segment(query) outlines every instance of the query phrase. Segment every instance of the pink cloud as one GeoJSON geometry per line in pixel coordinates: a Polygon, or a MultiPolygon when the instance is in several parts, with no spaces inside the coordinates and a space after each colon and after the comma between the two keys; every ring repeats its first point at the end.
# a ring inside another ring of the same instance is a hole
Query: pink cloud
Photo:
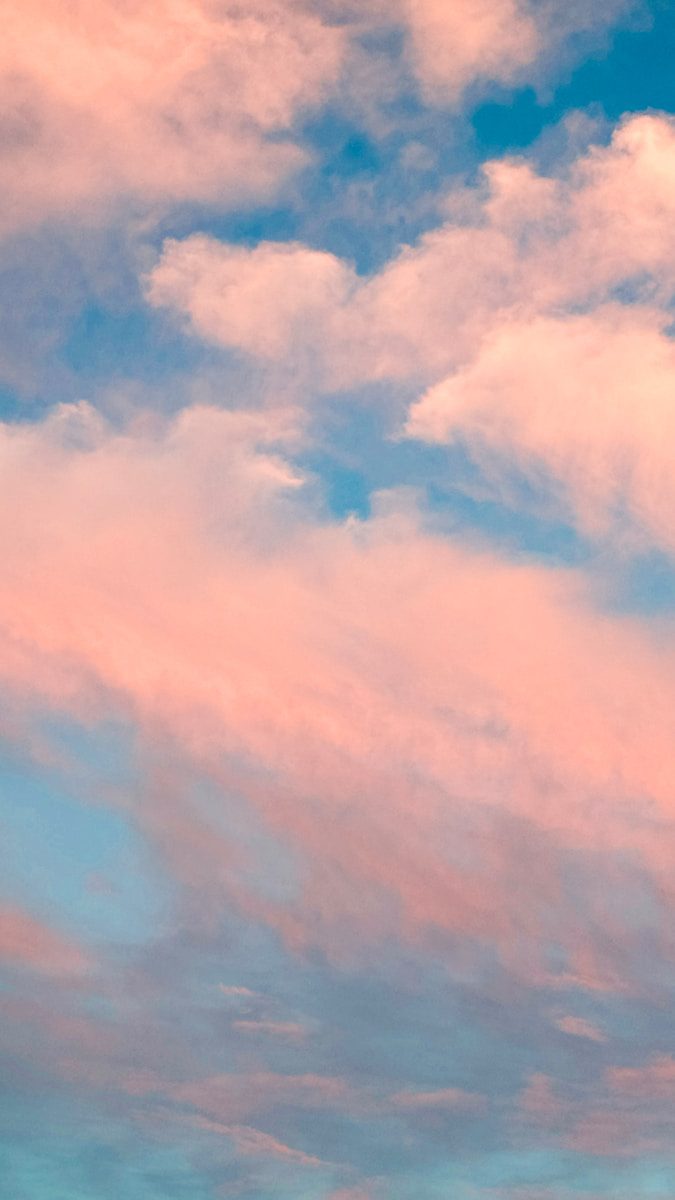
{"type": "Polygon", "coordinates": [[[588,6],[577,2],[568,3],[563,10],[558,5],[531,3],[527,0],[454,0],[453,4],[439,0],[401,0],[403,15],[409,26],[412,64],[425,98],[432,103],[457,103],[468,85],[490,80],[511,84],[541,73],[540,58],[548,68],[564,53],[565,40],[570,34],[589,33],[610,25],[634,6],[624,0],[610,0],[599,10],[589,10],[588,6]]]}
{"type": "Polygon", "coordinates": [[[671,399],[675,382],[675,352],[670,338],[660,331],[664,320],[657,314],[613,307],[586,316],[536,319],[504,324],[485,341],[475,360],[428,392],[410,411],[407,434],[430,441],[464,443],[508,503],[514,467],[531,479],[549,480],[555,499],[572,512],[581,530],[599,537],[614,531],[619,513],[623,527],[627,519],[636,533],[669,547],[675,545],[675,493],[667,448],[675,431],[671,399]]]}
{"type": "Polygon", "coordinates": [[[570,1015],[568,1016],[563,1016],[555,1020],[554,1024],[560,1031],[569,1035],[575,1037],[602,1043],[607,1041],[605,1034],[591,1022],[586,1019],[570,1015]]]}
{"type": "Polygon", "coordinates": [[[198,1116],[187,1118],[188,1123],[194,1127],[209,1132],[223,1135],[231,1139],[240,1154],[264,1158],[276,1158],[305,1166],[317,1167],[325,1165],[320,1159],[289,1146],[263,1131],[248,1126],[226,1125],[198,1116]]]}
{"type": "Polygon", "coordinates": [[[451,195],[448,202],[451,220],[396,256],[380,272],[363,281],[334,256],[297,245],[262,245],[253,250],[223,246],[204,236],[168,243],[147,284],[150,301],[186,315],[195,334],[281,363],[307,386],[340,387],[365,379],[393,377],[428,379],[430,386],[412,406],[404,429],[406,437],[464,446],[479,469],[482,485],[508,505],[524,504],[518,482],[527,479],[542,515],[569,518],[586,537],[636,540],[673,548],[675,499],[667,448],[672,438],[673,354],[667,302],[675,283],[675,135],[671,119],[642,114],[621,124],[608,146],[589,148],[560,178],[538,176],[526,162],[504,160],[486,165],[483,186],[451,195]],[[636,290],[636,302],[626,306],[614,298],[621,284],[636,290]]]}
{"type": "MultiPolygon", "coordinates": [[[[253,249],[225,246],[203,235],[167,242],[162,257],[146,280],[149,300],[187,319],[194,333],[217,344],[237,347],[302,375],[310,371],[312,387],[338,388],[373,379],[399,378],[439,384],[449,373],[468,368],[483,353],[484,341],[540,320],[555,322],[566,309],[606,307],[621,284],[633,285],[646,310],[636,312],[637,328],[660,325],[654,306],[667,299],[675,282],[675,133],[668,117],[640,115],[619,126],[609,146],[588,148],[559,177],[538,175],[526,161],[504,159],[486,165],[480,186],[453,191],[446,199],[449,220],[402,250],[372,277],[356,278],[351,266],[328,253],[297,244],[265,244],[253,249]]],[[[416,432],[421,433],[421,409],[413,410],[416,432]]]]}
{"type": "Polygon", "coordinates": [[[253,0],[244,7],[205,0],[161,0],[149,7],[98,0],[74,7],[65,0],[30,0],[6,10],[0,64],[0,87],[7,132],[0,161],[0,178],[6,198],[3,226],[6,231],[52,217],[67,217],[76,209],[91,218],[121,199],[149,208],[189,200],[223,204],[270,197],[307,158],[295,143],[280,137],[310,108],[333,98],[346,66],[352,92],[366,109],[376,110],[404,86],[400,61],[385,72],[358,42],[359,33],[402,27],[406,36],[405,58],[428,101],[456,104],[467,85],[492,79],[507,83],[551,66],[568,34],[611,24],[626,6],[623,0],[610,0],[592,18],[583,4],[569,3],[563,15],[551,5],[532,6],[522,0],[400,0],[388,6],[374,0],[342,13],[342,21],[320,20],[321,6],[294,4],[287,0],[253,0]]]}
{"type": "Polygon", "coordinates": [[[519,1101],[521,1112],[525,1114],[531,1119],[546,1126],[554,1126],[558,1124],[565,1110],[565,1105],[556,1094],[553,1080],[547,1075],[540,1073],[535,1073],[530,1078],[520,1097],[519,1101]]]}
{"type": "Polygon", "coordinates": [[[396,1093],[392,1098],[392,1103],[394,1107],[406,1110],[456,1110],[480,1108],[485,1104],[484,1097],[458,1088],[445,1088],[431,1091],[419,1091],[407,1090],[396,1093]]]}
{"type": "Polygon", "coordinates": [[[292,144],[266,138],[288,128],[298,112],[321,100],[336,83],[341,66],[344,36],[339,28],[326,26],[304,7],[271,0],[256,0],[244,9],[233,5],[216,6],[205,0],[162,0],[151,6],[121,6],[110,0],[96,0],[75,9],[63,0],[31,0],[7,11],[0,60],[0,94],[4,94],[6,119],[15,136],[6,140],[0,170],[6,201],[4,222],[11,226],[70,212],[74,206],[98,205],[120,195],[152,203],[190,199],[223,201],[269,195],[305,157],[292,144]]]}
{"type": "Polygon", "coordinates": [[[280,1105],[287,1105],[310,1110],[331,1109],[352,1111],[359,1103],[359,1093],[344,1080],[334,1077],[309,1074],[295,1075],[283,1075],[266,1072],[247,1074],[220,1075],[179,1084],[164,1084],[165,1095],[176,1103],[190,1106],[205,1116],[220,1122],[230,1123],[245,1120],[252,1114],[266,1111],[280,1105]]]}
{"type": "Polygon", "coordinates": [[[301,502],[302,482],[284,459],[285,422],[211,410],[189,410],[165,427],[111,431],[85,409],[58,413],[44,426],[6,426],[0,438],[5,521],[0,522],[2,677],[6,690],[24,704],[53,705],[91,718],[120,710],[139,723],[148,748],[149,775],[139,822],[198,901],[201,917],[232,899],[254,918],[272,923],[297,947],[316,941],[337,957],[384,935],[418,936],[429,924],[493,944],[512,967],[547,982],[537,947],[554,939],[567,949],[567,974],[591,986],[620,987],[638,936],[589,896],[593,919],[583,931],[561,901],[557,847],[590,847],[603,854],[629,844],[655,874],[665,903],[673,856],[658,824],[672,819],[671,722],[673,696],[671,650],[653,644],[639,622],[595,614],[585,600],[583,579],[574,572],[511,564],[426,532],[414,510],[394,496],[367,523],[321,524],[301,502]],[[295,886],[284,900],[271,900],[228,833],[227,795],[243,795],[271,836],[295,855],[295,886]],[[188,785],[191,770],[205,771],[216,786],[216,798],[199,798],[188,785]],[[509,827],[525,820],[537,854],[509,827]]]}
{"type": "Polygon", "coordinates": [[[203,235],[196,235],[182,242],[170,241],[165,243],[161,260],[149,279],[148,298],[152,304],[186,310],[192,328],[204,337],[273,359],[282,357],[291,343],[304,344],[306,353],[313,341],[322,336],[335,311],[346,302],[356,280],[355,272],[330,253],[313,250],[298,244],[264,243],[253,249],[222,245],[203,235]]]}
{"type": "Polygon", "coordinates": [[[462,0],[449,5],[442,0],[404,0],[404,12],[409,22],[413,63],[427,99],[457,102],[465,86],[477,79],[511,82],[522,74],[524,68],[531,67],[541,50],[541,36],[529,5],[521,0],[462,0]]]}
{"type": "Polygon", "coordinates": [[[307,1037],[309,1031],[307,1027],[297,1022],[290,1022],[266,1020],[238,1020],[233,1022],[232,1028],[241,1033],[254,1035],[259,1034],[291,1040],[302,1040],[307,1037]]]}
{"type": "Polygon", "coordinates": [[[675,1098],[675,1057],[664,1055],[644,1066],[632,1068],[612,1068],[608,1074],[609,1083],[617,1091],[644,1098],[657,1100],[675,1098]]]}
{"type": "Polygon", "coordinates": [[[75,945],[25,912],[18,909],[0,906],[0,960],[28,968],[49,975],[63,975],[80,974],[87,970],[89,963],[84,953],[75,945]]]}
{"type": "Polygon", "coordinates": [[[563,1096],[559,1085],[548,1076],[541,1074],[532,1076],[520,1098],[519,1115],[514,1125],[515,1135],[529,1137],[528,1130],[535,1126],[549,1143],[580,1154],[625,1159],[664,1153],[671,1146],[675,1128],[672,1099],[675,1076],[672,1061],[664,1057],[641,1068],[613,1068],[606,1072],[602,1081],[580,1087],[563,1096]]]}

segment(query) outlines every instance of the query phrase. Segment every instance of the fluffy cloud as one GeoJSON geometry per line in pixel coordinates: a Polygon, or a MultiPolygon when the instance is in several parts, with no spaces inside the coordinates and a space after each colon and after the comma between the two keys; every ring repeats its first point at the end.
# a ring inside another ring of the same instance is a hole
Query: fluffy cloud
{"type": "Polygon", "coordinates": [[[409,27],[413,67],[424,95],[432,103],[456,103],[469,85],[488,80],[510,85],[538,72],[537,63],[541,58],[550,66],[551,58],[564,52],[565,42],[572,34],[598,32],[635,7],[623,0],[611,0],[595,11],[575,0],[562,7],[550,2],[538,3],[527,0],[454,0],[453,4],[440,0],[402,0],[402,10],[409,27]]]}
{"type": "Polygon", "coordinates": [[[334,256],[302,246],[266,243],[252,250],[224,246],[203,236],[168,244],[148,283],[149,300],[184,315],[199,337],[294,367],[296,374],[327,390],[385,378],[431,383],[410,411],[405,434],[432,442],[461,442],[484,473],[486,482],[505,499],[514,473],[522,475],[564,510],[587,536],[633,533],[670,549],[674,541],[672,481],[668,454],[673,368],[668,306],[675,287],[675,132],[666,117],[640,116],[620,127],[609,146],[591,148],[560,178],[538,176],[525,161],[487,164],[483,186],[450,197],[453,219],[402,252],[373,277],[361,278],[334,256]]]}
{"type": "Polygon", "coordinates": [[[0,145],[0,178],[5,198],[1,228],[7,231],[55,217],[99,213],[119,198],[149,207],[200,200],[220,206],[269,197],[307,157],[287,134],[308,110],[334,94],[346,62],[353,60],[368,83],[370,107],[386,103],[403,86],[407,62],[429,103],[456,104],[471,82],[493,80],[509,83],[556,57],[568,34],[611,23],[629,6],[621,2],[604,5],[600,20],[589,20],[581,5],[572,4],[564,19],[548,5],[532,7],[518,0],[466,0],[448,5],[439,0],[401,0],[399,6],[291,3],[286,0],[258,0],[243,7],[230,0],[161,0],[150,7],[104,0],[72,5],[63,0],[27,0],[21,7],[4,0],[0,84],[3,112],[0,145]],[[358,42],[364,32],[386,33],[396,26],[405,32],[403,61],[392,60],[385,75],[358,42]]]}
{"type": "Polygon", "coordinates": [[[187,200],[227,201],[269,195],[288,172],[304,160],[296,147],[278,137],[304,108],[319,101],[335,83],[340,72],[344,37],[338,28],[326,26],[304,6],[264,0],[245,6],[201,0],[162,0],[150,7],[99,0],[74,6],[59,0],[35,0],[22,5],[3,4],[3,45],[0,54],[0,93],[3,97],[3,132],[0,171],[5,197],[3,221],[5,228],[71,212],[73,206],[94,206],[112,197],[138,198],[150,203],[187,200]]]}
{"type": "Polygon", "coordinates": [[[456,100],[467,85],[477,79],[489,79],[507,83],[512,82],[535,60],[541,50],[541,35],[529,5],[518,0],[464,0],[450,5],[441,0],[408,0],[403,9],[409,21],[414,67],[426,95],[431,99],[456,100]]]}
{"type": "Polygon", "coordinates": [[[300,355],[308,355],[317,341],[325,337],[326,330],[355,287],[355,273],[334,255],[297,244],[264,243],[252,250],[220,244],[201,234],[180,242],[165,242],[162,258],[148,281],[148,300],[155,305],[186,312],[192,331],[217,343],[233,346],[263,358],[281,359],[293,344],[300,355]]]}
{"type": "Polygon", "coordinates": [[[463,443],[482,465],[484,477],[492,477],[498,489],[501,470],[505,496],[515,469],[535,482],[548,481],[583,532],[599,537],[624,528],[627,523],[649,541],[675,549],[675,496],[670,449],[675,431],[675,346],[662,331],[663,316],[613,308],[585,316],[506,323],[484,342],[475,360],[442,383],[435,385],[412,407],[407,426],[408,435],[430,441],[463,443]]]}
{"type": "Polygon", "coordinates": [[[149,299],[188,317],[194,332],[210,341],[272,358],[306,356],[308,345],[323,368],[325,387],[347,386],[365,380],[397,377],[434,379],[472,356],[484,336],[506,321],[592,306],[616,298],[619,289],[631,288],[631,298],[652,304],[668,300],[675,286],[675,131],[666,117],[640,115],[618,129],[609,147],[592,147],[559,178],[538,175],[526,161],[506,160],[486,164],[481,186],[454,192],[447,199],[451,219],[402,251],[374,276],[356,278],[351,267],[328,253],[297,245],[267,243],[246,251],[196,234],[183,242],[170,241],[148,281],[149,299]]]}

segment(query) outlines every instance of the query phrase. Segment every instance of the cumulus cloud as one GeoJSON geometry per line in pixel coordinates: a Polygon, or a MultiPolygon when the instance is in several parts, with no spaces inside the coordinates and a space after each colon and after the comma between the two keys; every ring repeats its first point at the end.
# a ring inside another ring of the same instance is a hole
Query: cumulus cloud
{"type": "Polygon", "coordinates": [[[355,278],[352,268],[329,253],[296,244],[266,243],[252,249],[228,246],[201,235],[169,242],[147,282],[149,299],[187,318],[196,334],[210,341],[271,358],[293,360],[309,346],[324,372],[325,386],[335,388],[374,379],[399,378],[435,380],[476,353],[484,337],[506,321],[593,307],[617,299],[621,289],[631,288],[631,299],[649,305],[666,303],[675,288],[675,242],[672,231],[675,212],[675,132],[668,117],[643,115],[627,120],[606,147],[591,147],[560,177],[539,175],[527,161],[505,159],[486,164],[481,185],[453,192],[446,200],[451,219],[403,249],[375,275],[355,278]]]}
{"type": "Polygon", "coordinates": [[[671,550],[673,546],[673,494],[668,453],[673,369],[668,307],[675,285],[675,133],[666,117],[639,116],[623,124],[607,147],[592,147],[560,178],[540,176],[525,162],[503,161],[486,166],[484,183],[449,200],[455,217],[399,254],[374,276],[361,278],[335,256],[298,245],[264,243],[252,250],[225,246],[203,236],[168,243],[148,282],[149,300],[184,316],[197,336],[280,363],[328,391],[383,378],[430,383],[410,410],[404,434],[428,442],[461,444],[479,468],[485,484],[509,503],[514,472],[562,509],[587,537],[637,536],[671,550]]]}
{"type": "Polygon", "coordinates": [[[548,481],[583,533],[599,537],[624,529],[627,523],[648,542],[675,548],[674,500],[670,450],[674,429],[675,348],[663,329],[663,315],[611,307],[589,315],[562,319],[544,318],[503,325],[486,340],[473,361],[443,382],[434,386],[412,407],[406,428],[408,435],[432,442],[460,442],[481,463],[484,477],[493,479],[498,491],[500,470],[507,485],[515,470],[535,481],[548,481]]]}
{"type": "Polygon", "coordinates": [[[245,6],[201,0],[164,0],[150,7],[99,0],[75,7],[60,0],[34,1],[19,6],[4,4],[3,45],[0,54],[0,94],[4,95],[0,171],[5,197],[4,228],[69,214],[74,207],[96,206],[117,197],[152,203],[198,200],[228,202],[270,195],[304,157],[297,147],[279,137],[303,110],[325,97],[340,73],[344,38],[339,28],[326,25],[305,6],[264,0],[245,6]]]}
{"type": "Polygon", "coordinates": [[[541,35],[529,5],[518,0],[463,0],[459,3],[448,4],[441,0],[408,0],[403,9],[409,21],[414,67],[426,96],[433,100],[456,101],[465,87],[478,78],[510,83],[521,75],[525,67],[531,66],[541,50],[541,35]]]}
{"type": "Polygon", "coordinates": [[[355,273],[334,255],[297,244],[264,243],[252,250],[220,244],[201,234],[182,242],[166,242],[161,260],[148,281],[147,293],[150,304],[186,312],[191,330],[205,338],[271,359],[282,359],[292,344],[305,356],[326,334],[326,328],[347,300],[356,283],[355,273]]]}
{"type": "MultiPolygon", "coordinates": [[[[244,8],[227,0],[162,0],[150,8],[104,0],[73,6],[61,0],[29,0],[20,6],[3,4],[3,46],[0,55],[0,94],[3,98],[0,174],[5,198],[2,225],[5,231],[86,210],[89,218],[120,198],[146,207],[201,200],[221,206],[271,196],[288,175],[306,161],[303,151],[286,134],[309,109],[334,94],[346,60],[364,29],[383,32],[397,24],[406,31],[410,62],[429,102],[454,103],[472,80],[513,81],[560,38],[551,35],[560,23],[543,20],[519,0],[466,0],[448,6],[436,0],[406,0],[392,9],[373,2],[356,11],[280,0],[257,0],[244,8]]],[[[388,100],[390,80],[368,84],[375,104],[388,100]]],[[[622,5],[604,5],[602,25],[615,18],[622,5]]],[[[587,21],[578,14],[564,24],[582,29],[587,21]]]]}
{"type": "Polygon", "coordinates": [[[635,5],[619,0],[613,0],[592,10],[574,0],[563,8],[551,2],[537,3],[526,0],[456,0],[452,4],[441,0],[402,0],[402,11],[409,28],[412,65],[424,96],[431,103],[457,103],[468,86],[489,81],[509,85],[539,74],[537,63],[542,58],[550,69],[553,57],[564,53],[566,40],[572,35],[597,33],[634,9],[635,5]]]}

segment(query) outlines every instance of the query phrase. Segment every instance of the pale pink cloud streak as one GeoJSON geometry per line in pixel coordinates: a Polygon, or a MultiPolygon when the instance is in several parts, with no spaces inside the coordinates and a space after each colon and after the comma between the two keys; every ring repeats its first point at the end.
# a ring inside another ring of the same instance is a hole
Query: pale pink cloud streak
{"type": "Polygon", "coordinates": [[[511,965],[545,980],[535,946],[554,937],[568,947],[568,974],[592,987],[621,986],[622,955],[639,939],[598,903],[584,932],[562,903],[556,845],[594,847],[599,853],[630,844],[655,872],[666,904],[671,856],[658,824],[672,819],[671,731],[672,649],[653,642],[638,622],[593,614],[576,573],[512,565],[425,532],[413,510],[392,501],[369,521],[324,526],[299,507],[301,483],[282,456],[285,431],[250,415],[188,410],[164,430],[112,433],[85,410],[57,414],[48,426],[6,428],[0,441],[6,519],[0,528],[4,568],[0,592],[3,681],[16,697],[90,716],[118,710],[137,721],[149,742],[169,736],[177,754],[223,787],[245,796],[283,846],[298,854],[295,889],[283,903],[259,894],[229,837],[224,811],[193,799],[172,765],[161,769],[136,815],[178,875],[216,913],[228,895],[253,916],[275,923],[296,946],[317,940],[337,956],[350,949],[356,928],[363,945],[389,931],[415,936],[428,924],[495,943],[511,965]],[[526,819],[539,848],[531,855],[508,821],[526,819]],[[612,935],[594,942],[594,926],[612,935]]]}
{"type": "Polygon", "coordinates": [[[262,1020],[235,1020],[231,1027],[238,1032],[255,1036],[259,1034],[294,1041],[304,1040],[308,1035],[309,1031],[307,1027],[297,1022],[262,1020]]]}
{"type": "Polygon", "coordinates": [[[451,1111],[473,1110],[484,1107],[486,1101],[483,1096],[457,1088],[445,1088],[429,1091],[419,1091],[407,1090],[396,1093],[390,1101],[394,1107],[413,1112],[450,1110],[451,1111]]]}
{"type": "Polygon", "coordinates": [[[651,1100],[675,1100],[675,1056],[663,1055],[643,1066],[637,1067],[614,1067],[608,1073],[609,1084],[617,1091],[651,1100]]]}
{"type": "Polygon", "coordinates": [[[591,1022],[583,1018],[578,1017],[571,1015],[558,1017],[554,1023],[557,1029],[570,1036],[600,1043],[605,1043],[607,1039],[606,1035],[595,1025],[591,1022]]]}
{"type": "Polygon", "coordinates": [[[267,1158],[278,1158],[304,1166],[317,1167],[325,1165],[321,1159],[289,1146],[263,1131],[249,1126],[227,1125],[199,1116],[186,1118],[188,1124],[198,1129],[224,1136],[232,1140],[238,1152],[242,1155],[267,1158]]]}
{"type": "Polygon", "coordinates": [[[87,971],[90,964],[87,956],[72,942],[22,910],[5,905],[0,907],[0,961],[23,967],[48,975],[61,976],[80,975],[87,971]]]}

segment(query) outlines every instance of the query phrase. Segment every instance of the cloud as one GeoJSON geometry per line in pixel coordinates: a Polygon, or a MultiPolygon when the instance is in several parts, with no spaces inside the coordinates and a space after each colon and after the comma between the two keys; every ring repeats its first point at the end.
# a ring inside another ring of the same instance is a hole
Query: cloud
{"type": "Polygon", "coordinates": [[[407,0],[403,8],[409,22],[413,64],[426,98],[432,101],[457,102],[463,90],[477,79],[512,83],[532,64],[541,51],[541,35],[530,6],[517,0],[465,0],[449,5],[441,0],[407,0]]]}
{"type": "Polygon", "coordinates": [[[259,1034],[291,1040],[303,1040],[308,1034],[308,1028],[297,1022],[290,1022],[266,1020],[238,1020],[233,1023],[233,1028],[238,1032],[254,1035],[259,1034]]]}
{"type": "Polygon", "coordinates": [[[474,361],[433,387],[412,407],[406,429],[409,436],[433,442],[460,442],[481,465],[483,475],[500,492],[500,474],[505,495],[514,471],[557,492],[557,498],[583,533],[601,537],[629,526],[652,543],[675,549],[675,499],[668,447],[675,431],[672,398],[675,381],[675,350],[671,339],[662,330],[664,319],[657,314],[615,307],[565,319],[541,318],[503,325],[485,341],[474,361]]]}
{"type": "Polygon", "coordinates": [[[190,1106],[208,1118],[224,1123],[240,1122],[249,1118],[251,1114],[269,1112],[280,1106],[292,1106],[304,1110],[321,1110],[354,1111],[362,1108],[358,1091],[341,1078],[310,1074],[282,1075],[268,1072],[214,1076],[178,1084],[163,1084],[164,1095],[175,1103],[190,1106]]]}
{"type": "Polygon", "coordinates": [[[261,0],[245,7],[206,0],[161,0],[150,8],[94,0],[78,13],[63,0],[29,0],[19,8],[6,5],[3,45],[0,55],[0,95],[4,95],[1,171],[5,201],[3,223],[6,229],[56,216],[68,216],[75,207],[90,214],[116,197],[151,204],[192,200],[228,202],[269,196],[304,157],[297,147],[279,137],[302,111],[323,99],[335,83],[341,68],[344,38],[339,28],[326,26],[304,6],[261,0]]]}
{"type": "Polygon", "coordinates": [[[607,988],[630,986],[641,941],[640,925],[618,925],[589,873],[583,892],[594,919],[582,928],[560,896],[565,874],[563,852],[597,854],[599,870],[620,890],[623,870],[610,857],[626,845],[664,886],[673,862],[663,831],[673,818],[671,773],[672,647],[653,644],[639,622],[592,612],[578,573],[510,563],[429,532],[411,503],[392,496],[365,522],[330,523],[318,517],[288,456],[295,436],[284,417],[189,409],[172,422],[115,431],[83,407],[57,412],[44,425],[4,427],[0,439],[5,520],[0,524],[2,680],[15,702],[70,712],[73,717],[123,715],[142,729],[148,757],[145,799],[136,817],[180,884],[198,897],[201,919],[232,901],[250,918],[273,925],[297,949],[316,943],[338,959],[393,933],[416,939],[431,927],[492,945],[511,968],[544,982],[607,988]],[[232,833],[231,796],[239,796],[257,831],[244,854],[232,833]],[[558,977],[545,966],[544,947],[553,941],[565,949],[558,977]],[[206,793],[190,784],[193,773],[210,781],[206,793]]]}
{"type": "Polygon", "coordinates": [[[297,244],[264,243],[253,249],[227,246],[203,236],[168,242],[147,283],[149,301],[180,314],[199,337],[258,356],[303,382],[308,394],[386,379],[429,384],[410,408],[403,434],[425,442],[460,445],[473,461],[484,489],[508,506],[523,504],[522,480],[542,515],[572,522],[585,537],[620,542],[631,539],[673,550],[675,500],[668,452],[674,363],[668,304],[675,291],[675,138],[670,118],[641,115],[624,122],[607,147],[591,147],[560,178],[537,175],[525,161],[506,160],[486,165],[484,183],[448,199],[454,218],[398,254],[376,274],[363,278],[333,255],[297,244]]]}
{"type": "Polygon", "coordinates": [[[325,1165],[320,1159],[289,1146],[270,1135],[253,1127],[221,1124],[203,1117],[196,1116],[188,1119],[190,1124],[196,1128],[209,1132],[223,1135],[231,1139],[239,1153],[248,1156],[267,1158],[276,1158],[304,1166],[317,1167],[325,1165]]]}
{"type": "Polygon", "coordinates": [[[0,54],[0,96],[3,100],[0,172],[5,202],[1,229],[5,232],[78,213],[91,223],[122,201],[146,212],[196,200],[223,207],[272,197],[290,174],[308,161],[292,134],[309,110],[337,97],[343,72],[369,108],[385,107],[406,88],[405,69],[409,66],[427,102],[456,105],[469,85],[492,80],[509,84],[553,67],[569,37],[609,25],[632,6],[613,0],[591,19],[582,4],[569,4],[563,16],[553,4],[531,6],[519,0],[466,0],[448,5],[439,0],[402,0],[396,5],[317,5],[279,0],[256,0],[243,8],[229,0],[160,0],[151,7],[94,0],[81,12],[62,0],[28,0],[19,7],[5,3],[3,48],[0,54]],[[376,54],[365,51],[364,33],[382,37],[396,27],[404,33],[404,51],[383,70],[376,54]]]}
{"type": "Polygon", "coordinates": [[[88,970],[89,962],[85,954],[75,945],[22,910],[5,906],[0,908],[0,961],[6,964],[24,967],[48,975],[80,975],[88,970]]]}
{"type": "Polygon", "coordinates": [[[554,1023],[556,1027],[562,1032],[571,1036],[596,1042],[603,1043],[607,1041],[606,1035],[595,1025],[586,1019],[570,1015],[557,1018],[554,1023]]]}
{"type": "Polygon", "coordinates": [[[451,371],[470,363],[487,336],[496,336],[502,328],[618,302],[622,288],[649,310],[666,302],[675,288],[675,136],[671,119],[656,115],[632,117],[617,129],[609,147],[591,147],[558,176],[539,175],[527,161],[503,159],[485,165],[483,179],[477,187],[454,190],[447,198],[449,220],[402,250],[374,275],[356,278],[350,265],[327,253],[295,243],[264,243],[252,249],[225,245],[202,235],[169,242],[147,281],[148,299],[187,320],[193,332],[205,340],[286,364],[288,370],[312,364],[320,385],[329,390],[380,379],[438,382],[451,371]]]}
{"type": "Polygon", "coordinates": [[[637,1067],[616,1067],[609,1071],[609,1081],[611,1086],[619,1092],[652,1100],[670,1099],[675,1096],[675,1058],[668,1055],[662,1055],[646,1065],[637,1067]]]}
{"type": "Polygon", "coordinates": [[[441,0],[402,0],[402,10],[409,27],[412,64],[425,99],[431,103],[457,104],[468,86],[489,81],[511,85],[541,74],[537,61],[543,58],[550,71],[555,58],[565,54],[565,42],[571,35],[601,30],[627,14],[634,5],[610,0],[599,12],[576,2],[566,5],[564,10],[552,3],[530,3],[526,0],[456,0],[451,5],[441,0]]]}
{"type": "Polygon", "coordinates": [[[195,235],[186,241],[166,241],[160,262],[150,277],[147,295],[151,304],[186,311],[192,329],[205,338],[271,359],[283,358],[290,344],[305,348],[305,354],[317,338],[321,338],[336,309],[345,303],[355,284],[355,274],[334,255],[295,244],[263,243],[251,251],[243,247],[221,245],[204,235],[195,235]]]}
{"type": "Polygon", "coordinates": [[[434,1110],[439,1111],[448,1110],[452,1111],[466,1109],[470,1110],[482,1107],[484,1103],[484,1097],[458,1088],[446,1088],[430,1091],[401,1091],[394,1095],[391,1101],[394,1107],[411,1111],[434,1110]]]}

